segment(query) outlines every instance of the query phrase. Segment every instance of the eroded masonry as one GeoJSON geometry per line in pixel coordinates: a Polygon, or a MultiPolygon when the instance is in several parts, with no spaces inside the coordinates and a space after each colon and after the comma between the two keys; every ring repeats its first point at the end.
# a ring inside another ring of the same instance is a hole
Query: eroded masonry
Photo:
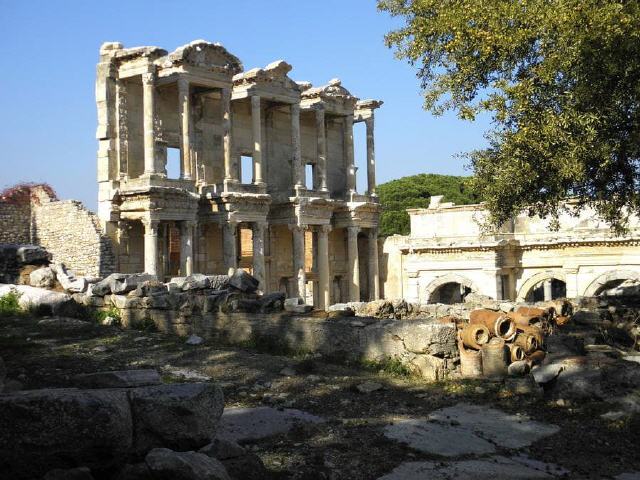
{"type": "Polygon", "coordinates": [[[374,113],[382,101],[356,99],[336,78],[320,88],[290,79],[291,66],[283,61],[245,71],[239,60],[219,44],[195,41],[170,53],[158,47],[124,48],[120,43],[104,43],[97,68],[99,217],[115,248],[116,271],[156,273],[159,278],[196,273],[218,274],[243,266],[259,280],[262,291],[283,291],[322,308],[338,302],[379,298],[377,226],[380,210],[375,191],[374,113]],[[353,129],[356,121],[366,124],[366,172],[356,172],[353,129]],[[359,193],[356,188],[356,174],[367,175],[367,192],[359,193]]]}

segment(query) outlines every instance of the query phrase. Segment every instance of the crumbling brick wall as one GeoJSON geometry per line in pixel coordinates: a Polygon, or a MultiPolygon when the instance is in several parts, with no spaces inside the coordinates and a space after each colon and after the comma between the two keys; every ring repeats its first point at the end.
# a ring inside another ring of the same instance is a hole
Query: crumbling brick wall
{"type": "Polygon", "coordinates": [[[102,231],[98,217],[87,209],[78,201],[58,201],[50,187],[27,184],[8,189],[10,195],[0,197],[0,243],[33,244],[39,245],[46,249],[51,256],[52,262],[63,263],[78,275],[103,276],[114,272],[116,268],[116,259],[111,241],[102,231]]]}
{"type": "Polygon", "coordinates": [[[97,215],[89,211],[78,201],[69,200],[65,201],[44,202],[33,207],[33,237],[35,243],[45,248],[51,254],[53,263],[63,263],[78,275],[97,276],[103,276],[115,272],[115,257],[110,239],[102,233],[97,215]]]}
{"type": "Polygon", "coordinates": [[[31,207],[30,203],[24,204],[18,204],[0,198],[0,243],[10,243],[27,244],[31,242],[30,230],[31,224],[31,207]]]}

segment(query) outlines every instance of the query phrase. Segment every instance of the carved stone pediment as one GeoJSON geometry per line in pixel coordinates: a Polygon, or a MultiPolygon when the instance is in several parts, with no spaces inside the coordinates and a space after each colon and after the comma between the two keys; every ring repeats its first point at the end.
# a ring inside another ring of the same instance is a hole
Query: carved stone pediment
{"type": "Polygon", "coordinates": [[[239,59],[226,50],[220,43],[212,43],[202,40],[197,40],[180,47],[166,56],[161,65],[165,67],[180,65],[189,65],[207,69],[218,70],[222,69],[230,72],[234,74],[241,72],[243,67],[239,59]]]}
{"type": "Polygon", "coordinates": [[[335,79],[330,80],[328,84],[320,87],[308,88],[303,92],[302,97],[305,98],[314,98],[318,97],[325,98],[337,99],[345,101],[356,102],[359,100],[352,95],[347,89],[343,87],[340,79],[335,78],[335,79]]]}
{"type": "Polygon", "coordinates": [[[234,86],[266,85],[278,86],[298,92],[302,91],[298,83],[289,78],[287,74],[292,70],[292,66],[283,60],[279,60],[269,64],[263,68],[255,68],[238,74],[233,77],[234,86]]]}

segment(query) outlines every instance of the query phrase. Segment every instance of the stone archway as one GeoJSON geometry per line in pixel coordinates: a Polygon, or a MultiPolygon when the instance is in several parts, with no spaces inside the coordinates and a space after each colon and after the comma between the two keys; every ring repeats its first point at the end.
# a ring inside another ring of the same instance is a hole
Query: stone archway
{"type": "Polygon", "coordinates": [[[559,280],[566,283],[566,277],[565,273],[559,270],[551,270],[537,273],[528,278],[523,284],[520,289],[516,301],[521,302],[525,301],[528,295],[534,287],[535,287],[546,280],[559,280]]]}
{"type": "Polygon", "coordinates": [[[589,297],[598,295],[604,288],[607,284],[615,281],[634,280],[640,281],[640,272],[631,270],[611,270],[595,278],[586,288],[582,296],[589,297]]]}
{"type": "Polygon", "coordinates": [[[476,284],[469,279],[461,275],[453,273],[449,273],[438,277],[431,281],[422,291],[421,302],[428,303],[432,303],[432,298],[435,292],[436,292],[442,287],[448,284],[458,284],[469,289],[472,292],[478,292],[479,290],[476,284]]]}

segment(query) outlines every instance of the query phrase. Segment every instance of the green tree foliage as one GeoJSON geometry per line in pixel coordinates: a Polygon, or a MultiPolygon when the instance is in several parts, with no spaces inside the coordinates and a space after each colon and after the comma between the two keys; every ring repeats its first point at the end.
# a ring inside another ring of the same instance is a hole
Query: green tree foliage
{"type": "Polygon", "coordinates": [[[495,127],[488,134],[489,148],[468,154],[474,173],[473,187],[488,204],[491,224],[498,225],[525,208],[531,214],[558,216],[563,198],[574,197],[579,208],[590,205],[619,232],[625,228],[629,212],[638,212],[640,205],[640,120],[640,1],[528,0],[378,0],[379,9],[405,20],[404,26],[386,35],[386,45],[396,48],[397,56],[417,66],[424,91],[425,108],[437,114],[450,110],[456,111],[460,118],[473,120],[480,111],[491,112],[495,127]]]}
{"type": "Polygon", "coordinates": [[[453,202],[459,205],[477,203],[477,197],[472,194],[468,184],[469,177],[428,174],[420,174],[418,175],[405,177],[387,182],[378,186],[377,191],[383,210],[380,222],[380,235],[385,236],[396,234],[406,235],[410,233],[409,215],[405,211],[409,208],[424,208],[428,207],[431,195],[444,195],[444,202],[453,202]]]}

